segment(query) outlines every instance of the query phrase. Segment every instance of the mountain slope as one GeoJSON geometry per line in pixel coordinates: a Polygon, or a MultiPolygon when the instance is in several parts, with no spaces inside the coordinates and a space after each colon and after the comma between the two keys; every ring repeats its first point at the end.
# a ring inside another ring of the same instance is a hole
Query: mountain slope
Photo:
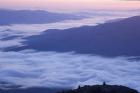
{"type": "Polygon", "coordinates": [[[109,23],[101,24],[97,26],[86,26],[78,28],[73,28],[65,30],[50,30],[46,31],[40,35],[37,35],[26,38],[26,42],[21,42],[27,46],[10,48],[7,50],[12,50],[17,51],[27,49],[33,49],[41,51],[52,51],[65,52],[74,51],[80,53],[87,53],[100,55],[107,56],[140,56],[140,16],[136,16],[134,17],[128,18],[120,21],[109,23]]]}

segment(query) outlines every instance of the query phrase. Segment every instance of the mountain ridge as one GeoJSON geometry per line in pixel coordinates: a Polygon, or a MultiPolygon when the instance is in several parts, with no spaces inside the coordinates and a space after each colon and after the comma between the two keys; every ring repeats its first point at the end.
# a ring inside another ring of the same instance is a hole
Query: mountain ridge
{"type": "Polygon", "coordinates": [[[140,20],[140,16],[136,16],[134,17],[128,18],[115,22],[100,24],[96,26],[85,26],[77,28],[73,28],[64,30],[48,30],[39,35],[38,35],[27,37],[25,42],[22,42],[25,46],[13,48],[12,48],[8,50],[18,51],[26,49],[34,49],[40,51],[48,51],[67,52],[74,51],[78,53],[85,53],[101,55],[106,56],[139,56],[140,54],[140,48],[139,50],[140,44],[140,20]]]}

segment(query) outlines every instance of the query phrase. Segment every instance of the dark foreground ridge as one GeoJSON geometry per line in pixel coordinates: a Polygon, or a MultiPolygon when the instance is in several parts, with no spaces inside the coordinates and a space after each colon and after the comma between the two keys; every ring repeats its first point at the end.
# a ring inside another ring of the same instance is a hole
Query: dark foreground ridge
{"type": "Polygon", "coordinates": [[[138,93],[138,91],[133,89],[131,89],[127,87],[123,86],[111,85],[96,85],[92,86],[88,86],[80,87],[80,85],[78,89],[66,91],[60,92],[58,93],[138,93]]]}
{"type": "Polygon", "coordinates": [[[40,87],[24,88],[20,88],[15,86],[10,88],[4,88],[0,87],[0,93],[139,93],[137,90],[129,88],[124,86],[112,85],[106,85],[105,83],[102,85],[92,85],[94,86],[85,85],[84,87],[80,87],[80,86],[76,89],[68,90],[68,88],[50,88],[40,87]]]}

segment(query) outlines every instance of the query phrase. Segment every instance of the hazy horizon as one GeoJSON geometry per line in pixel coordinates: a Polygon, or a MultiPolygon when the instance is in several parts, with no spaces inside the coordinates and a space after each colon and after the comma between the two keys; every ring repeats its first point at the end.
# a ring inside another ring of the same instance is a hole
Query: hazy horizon
{"type": "Polygon", "coordinates": [[[31,0],[1,0],[0,3],[0,8],[5,9],[16,9],[20,10],[25,9],[44,10],[55,11],[65,11],[69,12],[74,11],[81,11],[88,10],[99,9],[112,10],[110,9],[115,10],[127,10],[140,9],[140,1],[138,0],[131,0],[133,1],[127,0],[129,1],[125,0],[69,0],[71,1],[65,0],[36,0],[37,1],[31,0]]]}

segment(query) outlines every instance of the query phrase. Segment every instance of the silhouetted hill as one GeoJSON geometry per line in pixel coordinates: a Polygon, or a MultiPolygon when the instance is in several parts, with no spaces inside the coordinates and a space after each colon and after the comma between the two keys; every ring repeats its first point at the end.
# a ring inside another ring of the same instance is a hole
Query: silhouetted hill
{"type": "Polygon", "coordinates": [[[40,51],[52,51],[65,52],[74,51],[80,53],[85,53],[96,54],[106,56],[140,56],[140,16],[136,16],[134,17],[133,17],[118,21],[109,23],[101,24],[97,26],[86,26],[77,28],[73,28],[64,30],[49,30],[39,35],[31,36],[27,38],[25,42],[21,42],[27,46],[17,47],[12,47],[5,50],[21,51],[19,50],[30,49],[34,49],[40,51]]]}
{"type": "Polygon", "coordinates": [[[2,10],[1,8],[0,13],[0,25],[4,25],[17,24],[41,24],[46,23],[57,22],[59,21],[73,19],[78,19],[82,17],[80,17],[68,14],[54,13],[49,12],[41,10],[2,10]]]}
{"type": "Polygon", "coordinates": [[[138,93],[138,91],[133,89],[131,89],[127,87],[123,86],[111,85],[96,85],[92,86],[88,86],[80,87],[78,89],[66,91],[60,92],[58,93],[138,93]]]}
{"type": "Polygon", "coordinates": [[[0,88],[0,93],[138,93],[138,91],[134,89],[129,88],[124,86],[112,85],[95,85],[91,86],[85,85],[87,86],[81,87],[79,85],[78,89],[73,89],[71,90],[59,88],[47,88],[43,87],[45,88],[41,87],[43,88],[39,87],[25,88],[16,88],[4,89],[0,88]]]}

